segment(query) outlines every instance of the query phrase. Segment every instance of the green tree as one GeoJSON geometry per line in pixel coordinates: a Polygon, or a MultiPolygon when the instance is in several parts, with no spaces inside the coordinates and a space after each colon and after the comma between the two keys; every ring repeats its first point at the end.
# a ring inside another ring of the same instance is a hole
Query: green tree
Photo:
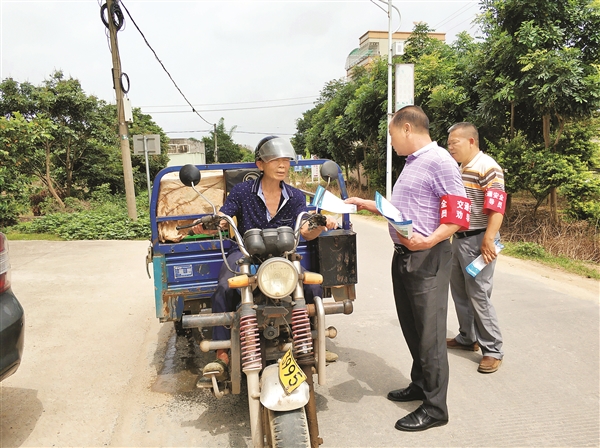
{"type": "MultiPolygon", "coordinates": [[[[239,162],[244,159],[244,154],[248,152],[240,145],[234,142],[232,138],[232,135],[236,128],[236,125],[229,130],[225,129],[224,118],[221,118],[216,127],[217,147],[219,163],[228,163],[239,162]]],[[[211,136],[203,137],[202,141],[205,143],[206,153],[206,163],[214,163],[215,159],[214,151],[215,145],[214,139],[215,135],[215,130],[212,131],[211,136]]]]}
{"type": "MultiPolygon", "coordinates": [[[[37,178],[59,205],[64,206],[64,198],[72,196],[84,197],[100,185],[109,184],[112,193],[124,191],[121,155],[117,132],[116,107],[85,93],[78,80],[71,78],[66,79],[61,71],[56,71],[38,87],[9,78],[0,83],[0,114],[3,120],[0,129],[0,139],[10,142],[2,157],[19,167],[20,174],[37,178]]],[[[159,133],[166,140],[162,131],[150,118],[135,109],[133,131],[143,133],[159,133]]],[[[134,157],[132,161],[138,186],[145,188],[145,160],[134,157]]],[[[155,172],[166,165],[167,158],[165,150],[165,155],[151,158],[151,170],[155,172]]]]}
{"type": "Polygon", "coordinates": [[[47,188],[56,201],[62,206],[62,198],[72,195],[75,182],[74,173],[85,157],[107,142],[100,140],[97,132],[103,103],[94,97],[85,95],[79,82],[73,78],[64,79],[62,72],[57,71],[39,87],[34,87],[27,83],[20,85],[12,79],[7,79],[0,84],[3,99],[0,103],[2,114],[7,121],[12,121],[11,128],[20,128],[20,139],[18,147],[11,150],[11,156],[17,161],[23,173],[37,177],[47,188]],[[14,108],[21,110],[10,111],[14,108]]]}
{"type": "Polygon", "coordinates": [[[34,155],[29,150],[36,147],[35,139],[37,123],[28,122],[20,112],[16,112],[10,119],[4,116],[0,116],[0,227],[16,223],[28,196],[30,186],[27,160],[34,155]]]}
{"type": "MultiPolygon", "coordinates": [[[[510,138],[521,130],[533,145],[543,144],[543,153],[539,160],[556,160],[555,155],[564,155],[559,144],[567,123],[584,119],[600,107],[600,97],[599,48],[600,10],[597,3],[586,0],[535,0],[526,2],[522,0],[484,0],[482,4],[484,12],[480,20],[486,37],[478,70],[483,74],[475,87],[481,98],[481,111],[486,120],[494,121],[509,130],[510,138]]],[[[541,170],[537,180],[549,190],[552,216],[557,221],[557,188],[569,179],[568,173],[578,168],[567,160],[557,164],[565,169],[564,175],[554,174],[550,176],[545,170],[543,163],[535,163],[541,170]]]]}

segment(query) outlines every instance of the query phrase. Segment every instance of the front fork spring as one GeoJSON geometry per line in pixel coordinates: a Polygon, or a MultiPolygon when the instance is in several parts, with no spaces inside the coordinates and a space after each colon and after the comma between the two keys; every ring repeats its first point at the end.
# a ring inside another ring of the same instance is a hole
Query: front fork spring
{"type": "Polygon", "coordinates": [[[310,362],[313,358],[313,347],[310,323],[306,307],[298,307],[292,311],[292,319],[291,317],[294,346],[294,356],[299,363],[306,361],[310,362]]]}
{"type": "Polygon", "coordinates": [[[242,370],[260,370],[262,367],[262,363],[257,320],[256,315],[248,315],[240,318],[240,336],[241,344],[242,370]]]}

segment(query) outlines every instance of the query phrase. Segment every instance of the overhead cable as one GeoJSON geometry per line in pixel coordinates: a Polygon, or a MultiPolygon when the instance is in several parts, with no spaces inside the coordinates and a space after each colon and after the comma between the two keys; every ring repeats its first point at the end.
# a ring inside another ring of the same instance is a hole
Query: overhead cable
{"type": "MultiPolygon", "coordinates": [[[[241,110],[262,109],[275,108],[295,106],[315,104],[311,102],[304,102],[306,103],[301,103],[278,105],[265,106],[245,107],[236,108],[220,109],[212,109],[202,110],[202,112],[217,112],[236,111],[241,110]]],[[[172,113],[188,113],[191,111],[185,110],[172,110],[170,111],[152,111],[151,114],[172,113]]]]}
{"type": "Polygon", "coordinates": [[[145,36],[132,17],[126,6],[125,6],[121,0],[120,3],[125,10],[127,14],[138,31],[146,44],[151,50],[155,57],[171,80],[173,84],[186,102],[191,108],[193,113],[199,116],[203,121],[212,126],[214,126],[214,123],[211,123],[203,117],[196,111],[194,107],[181,90],[168,71],[152,47],[147,40],[145,36]]]}
{"type": "MultiPolygon", "coordinates": [[[[318,96],[312,95],[310,96],[306,96],[290,98],[286,98],[265,100],[243,101],[232,102],[218,103],[209,103],[200,105],[196,105],[195,107],[216,106],[244,104],[274,102],[293,100],[304,99],[312,98],[316,100],[318,96]]],[[[152,105],[138,106],[143,108],[156,107],[180,107],[185,106],[180,104],[178,105],[152,105]]]]}
{"type": "MultiPolygon", "coordinates": [[[[232,131],[233,134],[238,133],[244,134],[267,135],[288,135],[292,136],[296,134],[292,133],[272,132],[245,131],[242,131],[235,129],[237,130],[232,131]]],[[[177,134],[200,133],[212,133],[214,130],[182,130],[180,131],[165,131],[164,134],[173,134],[177,133],[177,134]]]]}
{"type": "MultiPolygon", "coordinates": [[[[436,25],[435,24],[434,29],[439,29],[442,25],[446,25],[446,26],[451,22],[456,19],[461,15],[465,13],[470,8],[478,5],[475,3],[468,2],[466,5],[459,9],[453,14],[444,19],[436,25]]],[[[463,20],[460,24],[464,23],[464,21],[463,20]]],[[[455,26],[450,29],[457,27],[455,26]]],[[[466,20],[470,20],[470,17],[469,19],[466,20]]]]}

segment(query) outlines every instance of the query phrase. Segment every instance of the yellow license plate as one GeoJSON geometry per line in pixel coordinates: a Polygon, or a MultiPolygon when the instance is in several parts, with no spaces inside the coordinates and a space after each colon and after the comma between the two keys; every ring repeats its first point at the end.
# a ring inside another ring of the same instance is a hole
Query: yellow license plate
{"type": "Polygon", "coordinates": [[[278,366],[279,378],[282,385],[287,395],[289,395],[304,382],[305,382],[307,378],[305,374],[298,364],[293,356],[291,348],[290,348],[281,359],[278,366]]]}

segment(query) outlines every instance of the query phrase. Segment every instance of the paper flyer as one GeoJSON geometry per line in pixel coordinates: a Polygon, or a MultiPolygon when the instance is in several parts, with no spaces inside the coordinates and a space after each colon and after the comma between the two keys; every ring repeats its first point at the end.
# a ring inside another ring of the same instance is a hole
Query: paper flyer
{"type": "Polygon", "coordinates": [[[341,199],[321,186],[318,186],[313,199],[312,205],[329,212],[342,214],[349,213],[356,213],[357,210],[356,205],[346,203],[341,199]]]}
{"type": "Polygon", "coordinates": [[[376,192],[375,197],[376,208],[401,235],[407,238],[412,238],[412,220],[403,220],[401,212],[378,192],[376,192]]]}

